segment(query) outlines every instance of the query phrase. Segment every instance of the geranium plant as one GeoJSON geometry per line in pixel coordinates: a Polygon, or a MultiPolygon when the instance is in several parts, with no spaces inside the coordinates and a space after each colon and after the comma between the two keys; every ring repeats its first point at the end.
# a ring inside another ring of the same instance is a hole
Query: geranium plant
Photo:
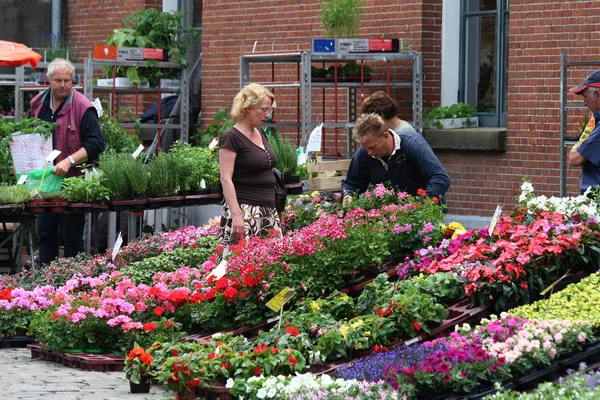
{"type": "Polygon", "coordinates": [[[148,353],[141,347],[136,344],[134,348],[129,352],[125,360],[125,366],[124,370],[127,379],[136,384],[138,384],[145,380],[149,379],[155,372],[152,365],[154,357],[148,353]]]}

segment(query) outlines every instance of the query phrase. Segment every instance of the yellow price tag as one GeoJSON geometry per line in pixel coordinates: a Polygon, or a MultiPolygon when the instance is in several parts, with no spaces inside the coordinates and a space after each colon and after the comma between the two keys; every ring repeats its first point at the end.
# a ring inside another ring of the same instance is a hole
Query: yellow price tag
{"type": "Polygon", "coordinates": [[[285,303],[291,299],[296,293],[292,288],[286,287],[279,293],[268,302],[266,304],[267,307],[276,312],[280,311],[285,303]]]}

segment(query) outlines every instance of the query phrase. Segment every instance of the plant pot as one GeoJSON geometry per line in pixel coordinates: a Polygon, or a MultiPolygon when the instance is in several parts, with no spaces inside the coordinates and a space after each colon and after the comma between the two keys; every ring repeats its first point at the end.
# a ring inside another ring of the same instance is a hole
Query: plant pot
{"type": "Polygon", "coordinates": [[[83,349],[81,348],[73,348],[71,349],[63,349],[62,351],[63,353],[72,354],[79,353],[83,353],[83,349]]]}
{"type": "Polygon", "coordinates": [[[103,349],[97,348],[84,348],[83,351],[84,353],[93,354],[101,354],[105,351],[103,349]]]}
{"type": "Polygon", "coordinates": [[[194,400],[196,396],[195,390],[189,391],[182,390],[177,392],[177,400],[194,400]]]}
{"type": "Polygon", "coordinates": [[[149,377],[142,377],[140,383],[134,383],[131,381],[129,381],[130,387],[130,392],[133,393],[149,393],[150,391],[150,387],[151,385],[149,377]]]}
{"type": "MultiPolygon", "coordinates": [[[[342,80],[346,82],[361,82],[361,76],[359,75],[342,75],[342,80]]],[[[365,82],[370,82],[373,76],[366,74],[363,77],[362,81],[365,82]]]]}

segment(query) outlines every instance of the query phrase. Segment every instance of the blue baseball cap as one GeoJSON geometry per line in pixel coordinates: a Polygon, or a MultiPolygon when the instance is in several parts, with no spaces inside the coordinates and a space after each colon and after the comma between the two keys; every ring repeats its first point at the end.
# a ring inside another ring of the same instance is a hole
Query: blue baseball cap
{"type": "Polygon", "coordinates": [[[570,93],[581,95],[583,91],[589,87],[600,87],[600,69],[589,74],[587,78],[579,85],[569,89],[570,93]]]}

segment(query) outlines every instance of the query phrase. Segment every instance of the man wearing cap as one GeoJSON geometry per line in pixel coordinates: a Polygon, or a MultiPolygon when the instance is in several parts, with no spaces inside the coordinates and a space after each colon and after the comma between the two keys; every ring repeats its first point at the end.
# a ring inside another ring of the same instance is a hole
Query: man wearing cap
{"type": "MultiPolygon", "coordinates": [[[[582,194],[590,187],[600,185],[600,124],[596,123],[595,127],[588,137],[582,142],[572,148],[568,155],[567,162],[570,167],[581,167],[580,184],[580,190],[582,194]]],[[[596,121],[598,121],[600,108],[600,70],[593,72],[579,85],[570,89],[569,92],[583,97],[584,103],[592,113],[596,121]]]]}

